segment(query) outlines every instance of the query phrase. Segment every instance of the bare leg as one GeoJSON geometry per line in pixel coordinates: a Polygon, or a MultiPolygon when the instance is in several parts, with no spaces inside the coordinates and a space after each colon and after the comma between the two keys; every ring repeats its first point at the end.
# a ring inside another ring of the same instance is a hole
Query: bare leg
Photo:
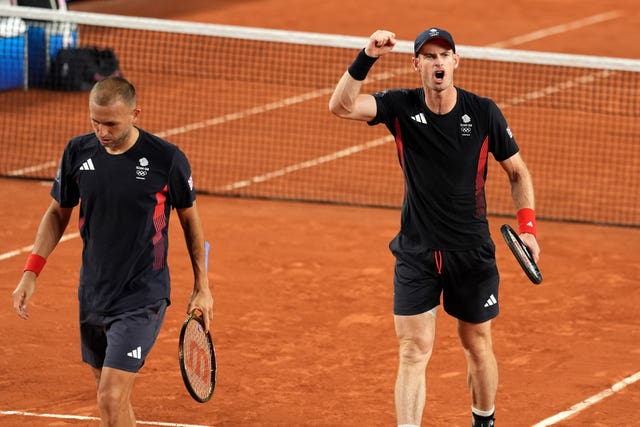
{"type": "Polygon", "coordinates": [[[458,321],[458,332],[467,362],[467,380],[471,396],[472,406],[480,410],[487,411],[491,410],[494,406],[498,384],[498,368],[496,359],[492,348],[491,327],[491,321],[487,321],[482,323],[477,324],[458,321]]]}
{"type": "Polygon", "coordinates": [[[97,369],[93,368],[94,375],[96,379],[97,391],[97,397],[101,418],[101,427],[134,427],[136,424],[135,416],[130,399],[134,381],[138,374],[111,368],[97,369]]]}
{"type": "Polygon", "coordinates": [[[396,333],[399,344],[399,365],[395,387],[395,397],[396,415],[398,424],[420,425],[426,401],[426,368],[432,353],[435,335],[436,320],[434,313],[424,313],[414,316],[394,316],[396,333]]]}

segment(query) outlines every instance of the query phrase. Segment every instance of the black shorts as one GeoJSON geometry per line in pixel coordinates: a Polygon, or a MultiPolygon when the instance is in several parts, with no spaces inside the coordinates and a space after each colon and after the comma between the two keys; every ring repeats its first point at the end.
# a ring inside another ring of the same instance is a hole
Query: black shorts
{"type": "Polygon", "coordinates": [[[80,332],[82,355],[82,360],[95,368],[108,367],[136,373],[144,364],[145,360],[156,340],[165,316],[168,301],[162,300],[153,304],[128,312],[112,316],[105,316],[92,313],[80,313],[80,332]]]}
{"type": "Polygon", "coordinates": [[[423,248],[420,244],[399,233],[391,242],[389,246],[396,259],[394,271],[394,315],[418,315],[439,306],[441,294],[444,310],[453,317],[471,323],[480,323],[498,316],[499,310],[498,298],[499,276],[495,259],[495,246],[491,238],[477,249],[458,251],[442,251],[423,248]]]}

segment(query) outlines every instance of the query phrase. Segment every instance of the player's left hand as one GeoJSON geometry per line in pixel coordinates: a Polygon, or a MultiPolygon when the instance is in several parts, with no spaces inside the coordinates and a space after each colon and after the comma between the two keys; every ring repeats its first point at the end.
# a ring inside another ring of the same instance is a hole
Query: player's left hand
{"type": "Polygon", "coordinates": [[[527,247],[531,255],[536,263],[537,263],[540,257],[540,253],[541,251],[538,243],[536,238],[533,234],[527,233],[523,233],[519,235],[519,236],[522,241],[527,247]]]}
{"type": "Polygon", "coordinates": [[[208,332],[210,327],[212,316],[213,318],[213,298],[210,290],[208,286],[200,288],[197,288],[192,292],[187,309],[187,314],[192,313],[194,310],[198,310],[201,314],[205,325],[206,332],[208,332]]]}

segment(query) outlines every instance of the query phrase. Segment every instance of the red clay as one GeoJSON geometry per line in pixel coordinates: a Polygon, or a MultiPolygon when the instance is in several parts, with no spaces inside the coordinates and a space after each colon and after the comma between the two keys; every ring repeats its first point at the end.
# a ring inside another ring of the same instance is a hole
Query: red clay
{"type": "MultiPolygon", "coordinates": [[[[391,312],[391,283],[393,259],[386,246],[398,228],[399,212],[392,210],[203,197],[198,202],[212,250],[210,273],[216,301],[213,333],[218,355],[218,383],[213,399],[205,405],[194,402],[182,386],[177,359],[177,339],[191,285],[191,272],[178,224],[171,225],[173,243],[170,252],[173,281],[173,302],[157,344],[136,382],[134,405],[138,420],[221,426],[394,426],[392,393],[397,359],[391,312]]],[[[495,345],[502,373],[496,413],[499,426],[528,427],[606,389],[640,370],[639,307],[640,230],[545,222],[539,225],[544,281],[539,287],[530,284],[499,238],[498,227],[505,219],[491,218],[502,276],[502,312],[495,322],[495,345]]],[[[365,36],[381,26],[397,31],[400,39],[410,39],[427,25],[435,24],[450,29],[460,44],[485,45],[611,10],[623,11],[621,16],[609,22],[559,34],[513,47],[611,56],[640,57],[640,45],[632,43],[640,15],[627,1],[495,1],[489,6],[456,0],[435,7],[418,2],[348,2],[333,0],[313,3],[289,0],[239,1],[184,0],[180,2],[129,0],[71,2],[71,9],[321,32],[337,32],[365,36]]],[[[10,294],[17,283],[26,253],[0,260],[5,310],[0,312],[0,328],[4,351],[0,364],[0,409],[97,417],[92,374],[81,362],[78,339],[76,291],[81,243],[76,237],[59,245],[41,275],[28,322],[20,320],[11,309],[10,294]]],[[[456,427],[469,425],[469,400],[465,386],[465,368],[452,319],[441,312],[435,353],[429,367],[428,406],[424,425],[456,427]]],[[[41,216],[49,202],[49,183],[2,180],[5,226],[0,232],[0,255],[30,245],[41,216]]],[[[638,425],[640,386],[636,383],[557,425],[563,427],[613,427],[638,425]]],[[[0,414],[0,426],[96,426],[99,422],[23,416],[0,414]]]]}

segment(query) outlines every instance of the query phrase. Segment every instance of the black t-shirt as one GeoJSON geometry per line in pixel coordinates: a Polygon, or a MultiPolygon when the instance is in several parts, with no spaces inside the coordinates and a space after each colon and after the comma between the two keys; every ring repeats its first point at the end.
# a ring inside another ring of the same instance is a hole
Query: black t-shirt
{"type": "Polygon", "coordinates": [[[170,283],[167,262],[169,217],[171,208],[184,208],[193,206],[195,195],[189,162],[184,154],[174,145],[140,129],[139,138],[129,150],[119,155],[109,155],[93,133],[73,138],[66,147],[51,192],[52,197],[63,207],[75,207],[80,201],[79,228],[83,241],[82,263],[78,293],[81,310],[106,314],[115,314],[131,310],[170,297],[170,283]]]}
{"type": "Polygon", "coordinates": [[[456,105],[450,112],[442,115],[431,112],[426,105],[423,88],[390,90],[374,94],[377,104],[377,115],[369,124],[384,123],[395,139],[399,161],[405,178],[405,196],[403,201],[401,221],[401,233],[427,248],[447,250],[465,250],[478,247],[490,237],[486,214],[485,186],[488,152],[498,161],[507,159],[519,151],[502,113],[493,101],[458,88],[456,105]]]}

